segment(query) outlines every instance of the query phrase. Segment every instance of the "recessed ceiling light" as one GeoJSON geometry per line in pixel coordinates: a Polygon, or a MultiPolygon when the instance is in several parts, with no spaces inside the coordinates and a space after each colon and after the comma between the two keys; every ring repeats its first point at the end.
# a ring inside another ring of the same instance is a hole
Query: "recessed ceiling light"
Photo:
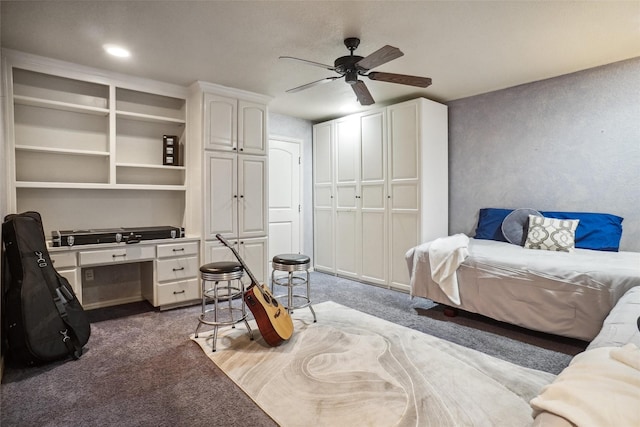
{"type": "Polygon", "coordinates": [[[115,45],[111,44],[105,44],[103,47],[108,54],[109,52],[109,54],[117,57],[124,58],[130,57],[130,52],[126,49],[120,46],[115,45]]]}

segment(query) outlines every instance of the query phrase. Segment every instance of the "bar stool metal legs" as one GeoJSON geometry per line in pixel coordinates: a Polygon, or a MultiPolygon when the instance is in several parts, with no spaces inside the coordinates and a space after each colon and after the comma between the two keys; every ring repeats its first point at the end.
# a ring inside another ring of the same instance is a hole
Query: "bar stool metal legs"
{"type": "Polygon", "coordinates": [[[253,333],[248,323],[246,305],[243,297],[245,289],[241,279],[244,273],[242,266],[235,262],[217,262],[204,265],[200,268],[202,287],[201,313],[198,318],[198,323],[195,333],[196,339],[202,325],[209,325],[214,327],[212,349],[215,353],[219,326],[231,326],[235,329],[235,324],[244,321],[252,341],[253,333]]]}
{"type": "Polygon", "coordinates": [[[310,295],[310,275],[309,271],[310,265],[310,259],[308,256],[299,254],[283,254],[275,256],[272,261],[271,290],[275,297],[279,299],[286,297],[287,301],[284,305],[287,310],[292,313],[294,309],[299,309],[309,307],[313,316],[315,322],[317,321],[315,312],[311,304],[310,295]],[[274,287],[275,285],[287,287],[287,294],[275,295],[274,287]],[[306,286],[306,295],[298,294],[294,293],[294,287],[301,285],[306,286]],[[276,277],[276,271],[288,272],[286,276],[276,277]],[[296,272],[305,271],[304,276],[296,272]]]}

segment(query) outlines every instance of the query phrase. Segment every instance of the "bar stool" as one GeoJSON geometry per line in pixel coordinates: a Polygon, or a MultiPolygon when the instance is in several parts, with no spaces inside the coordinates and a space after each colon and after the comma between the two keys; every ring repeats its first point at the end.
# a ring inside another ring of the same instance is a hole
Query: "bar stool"
{"type": "Polygon", "coordinates": [[[197,339],[200,327],[206,324],[214,327],[212,350],[216,351],[217,332],[220,326],[231,326],[235,329],[235,324],[244,321],[249,332],[250,337],[253,341],[253,334],[247,319],[246,305],[243,297],[245,289],[241,279],[244,273],[242,266],[235,262],[213,262],[200,267],[202,286],[202,310],[199,316],[195,335],[197,339]],[[240,304],[232,304],[235,299],[241,300],[240,304]]]}
{"type": "Polygon", "coordinates": [[[317,321],[315,312],[311,306],[310,293],[310,273],[309,275],[310,259],[308,256],[300,254],[281,254],[273,257],[272,261],[271,290],[276,299],[287,297],[287,303],[283,304],[290,314],[295,309],[297,309],[309,307],[313,316],[315,322],[317,321]],[[294,294],[294,286],[306,285],[306,295],[294,294]],[[275,295],[274,288],[275,285],[287,287],[287,294],[275,295]],[[287,272],[287,276],[275,277],[276,271],[280,271],[287,272]],[[294,299],[302,300],[302,304],[297,304],[294,299]],[[297,274],[295,273],[305,271],[306,275],[297,274]]]}

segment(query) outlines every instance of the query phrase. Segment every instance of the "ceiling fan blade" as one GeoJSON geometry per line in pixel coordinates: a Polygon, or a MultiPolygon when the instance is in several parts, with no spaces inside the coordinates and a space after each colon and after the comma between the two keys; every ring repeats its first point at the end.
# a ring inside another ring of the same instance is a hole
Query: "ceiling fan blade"
{"type": "Polygon", "coordinates": [[[374,80],[387,82],[420,87],[425,88],[429,86],[432,82],[431,78],[422,77],[398,74],[381,72],[371,72],[367,75],[370,79],[374,80]]]}
{"type": "Polygon", "coordinates": [[[355,84],[351,85],[353,90],[355,93],[357,98],[361,105],[371,105],[375,103],[375,102],[364,82],[359,79],[355,84]]]}
{"type": "Polygon", "coordinates": [[[312,82],[287,90],[285,91],[288,93],[293,93],[312,87],[323,83],[327,83],[341,77],[342,76],[337,76],[333,77],[329,77],[312,82]]]}
{"type": "Polygon", "coordinates": [[[388,45],[386,45],[378,50],[357,62],[356,65],[359,69],[369,70],[395,59],[404,55],[398,48],[388,45]]]}
{"type": "Polygon", "coordinates": [[[330,65],[320,63],[303,59],[293,57],[289,56],[280,56],[279,59],[285,59],[297,61],[310,65],[322,68],[333,71],[335,70],[335,67],[330,65]]]}

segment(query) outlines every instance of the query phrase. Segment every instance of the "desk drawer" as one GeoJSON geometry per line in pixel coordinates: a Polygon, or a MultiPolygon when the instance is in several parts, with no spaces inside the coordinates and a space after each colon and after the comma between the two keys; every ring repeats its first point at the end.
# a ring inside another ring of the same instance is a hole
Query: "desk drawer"
{"type": "Polygon", "coordinates": [[[167,305],[187,301],[200,299],[200,291],[199,280],[196,278],[158,285],[157,289],[158,305],[167,305]]]}
{"type": "Polygon", "coordinates": [[[157,261],[157,278],[159,282],[179,280],[186,278],[197,277],[198,273],[198,257],[194,257],[166,259],[157,261]]]}
{"type": "Polygon", "coordinates": [[[50,257],[53,263],[53,267],[56,269],[71,268],[76,267],[77,263],[76,256],[76,252],[65,252],[63,253],[50,253],[50,257]]]}
{"type": "Polygon", "coordinates": [[[187,242],[183,243],[161,244],[157,245],[157,258],[165,258],[179,256],[184,257],[190,255],[198,255],[198,242],[187,242]]]}
{"type": "Polygon", "coordinates": [[[127,245],[122,247],[113,249],[90,251],[83,251],[79,252],[79,262],[81,266],[94,265],[101,265],[117,263],[141,261],[155,259],[155,246],[137,246],[127,245]]]}

